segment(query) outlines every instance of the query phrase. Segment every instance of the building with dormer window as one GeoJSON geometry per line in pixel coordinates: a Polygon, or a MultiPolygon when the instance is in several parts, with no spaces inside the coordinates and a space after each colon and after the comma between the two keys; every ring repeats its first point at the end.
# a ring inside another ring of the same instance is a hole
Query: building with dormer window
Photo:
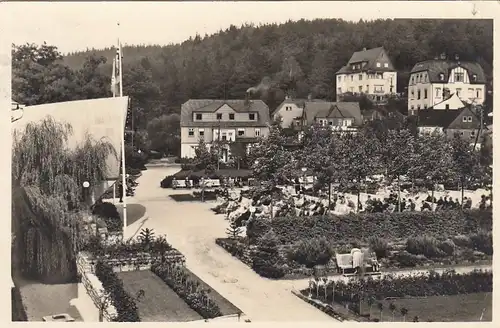
{"type": "MultiPolygon", "coordinates": [[[[209,148],[212,142],[217,140],[250,144],[257,142],[259,138],[267,135],[269,131],[270,118],[268,106],[262,100],[224,100],[202,99],[191,99],[181,105],[181,119],[180,123],[181,131],[181,157],[193,158],[195,155],[195,150],[199,142],[202,137],[209,148]]],[[[223,161],[227,161],[230,157],[229,148],[222,150],[221,156],[223,161]]]]}
{"type": "Polygon", "coordinates": [[[397,81],[397,72],[383,47],[376,48],[355,52],[351,57],[347,64],[336,73],[337,101],[341,101],[342,95],[346,94],[353,95],[366,95],[374,101],[382,101],[389,95],[396,93],[397,81]]]}
{"type": "MultiPolygon", "coordinates": [[[[413,68],[410,74],[408,89],[408,111],[410,115],[418,115],[418,111],[434,107],[450,98],[453,94],[463,102],[476,105],[480,105],[484,103],[485,99],[485,92],[486,80],[484,72],[481,66],[475,62],[461,62],[457,56],[454,60],[448,60],[443,54],[439,59],[429,60],[417,63],[413,68]]],[[[463,108],[460,102],[456,101],[457,107],[452,109],[451,102],[449,110],[457,110],[463,108]]]]}

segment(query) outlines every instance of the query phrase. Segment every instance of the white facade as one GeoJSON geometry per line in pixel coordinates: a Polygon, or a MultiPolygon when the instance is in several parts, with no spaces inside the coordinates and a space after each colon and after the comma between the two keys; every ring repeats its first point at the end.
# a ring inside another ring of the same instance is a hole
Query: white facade
{"type": "Polygon", "coordinates": [[[290,102],[284,102],[278,109],[274,114],[273,119],[276,120],[279,116],[281,119],[281,126],[284,128],[288,128],[293,124],[291,123],[296,123],[296,118],[302,117],[303,111],[303,107],[298,106],[296,103],[290,102]]]}
{"type": "Polygon", "coordinates": [[[367,94],[374,97],[388,95],[396,93],[397,79],[397,72],[379,72],[375,73],[359,72],[353,73],[345,73],[337,75],[337,94],[349,93],[360,94],[367,94]]]}
{"type": "Polygon", "coordinates": [[[420,126],[422,127],[418,127],[418,130],[419,134],[424,135],[430,135],[435,133],[439,134],[443,134],[444,132],[443,128],[442,127],[432,126],[420,126]]]}
{"type": "MultiPolygon", "coordinates": [[[[408,110],[410,114],[416,115],[419,109],[424,109],[432,107],[444,101],[446,96],[456,94],[460,100],[466,103],[472,103],[476,105],[484,104],[485,98],[485,84],[470,83],[468,71],[464,68],[459,66],[451,70],[448,79],[445,79],[445,73],[438,74],[439,82],[430,82],[428,71],[415,72],[410,75],[408,90],[408,110]]],[[[450,109],[460,109],[452,107],[459,105],[463,107],[464,105],[457,101],[454,101],[448,104],[450,109]]]]}

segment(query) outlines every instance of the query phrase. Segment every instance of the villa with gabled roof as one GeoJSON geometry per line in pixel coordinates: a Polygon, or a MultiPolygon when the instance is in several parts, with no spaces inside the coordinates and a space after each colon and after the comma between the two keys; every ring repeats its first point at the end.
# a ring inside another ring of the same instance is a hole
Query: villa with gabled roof
{"type": "MultiPolygon", "coordinates": [[[[180,123],[181,131],[181,157],[192,158],[195,156],[195,150],[200,140],[200,138],[204,140],[208,147],[216,140],[231,142],[240,142],[246,144],[251,144],[257,142],[259,138],[268,135],[270,122],[269,109],[267,105],[261,100],[239,100],[199,99],[191,99],[181,105],[181,119],[180,123]]],[[[222,150],[221,156],[223,161],[229,160],[229,148],[222,150]]]]}
{"type": "Polygon", "coordinates": [[[336,86],[337,102],[341,99],[343,94],[356,95],[366,95],[374,101],[382,101],[389,95],[396,93],[397,81],[397,71],[394,67],[387,53],[383,47],[368,49],[364,48],[362,51],[354,52],[349,61],[336,74],[336,86]]]}

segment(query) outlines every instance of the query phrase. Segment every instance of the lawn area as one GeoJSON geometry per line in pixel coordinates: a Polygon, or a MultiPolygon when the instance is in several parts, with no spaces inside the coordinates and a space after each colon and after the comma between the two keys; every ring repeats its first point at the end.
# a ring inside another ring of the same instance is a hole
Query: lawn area
{"type": "Polygon", "coordinates": [[[117,273],[119,278],[123,281],[125,290],[133,297],[135,298],[141,288],[145,292],[143,297],[137,303],[141,320],[142,322],[183,322],[199,320],[203,319],[200,315],[193,310],[172,290],[158,277],[149,270],[135,271],[121,272],[117,273]]]}
{"type": "Polygon", "coordinates": [[[82,321],[80,315],[76,309],[70,305],[70,301],[77,297],[77,284],[73,283],[63,284],[43,284],[38,282],[17,278],[16,280],[19,287],[23,303],[26,309],[27,316],[28,321],[42,321],[43,316],[54,315],[54,314],[67,313],[78,321],[82,321]]]}
{"type": "MultiPolygon", "coordinates": [[[[415,316],[418,316],[420,322],[434,321],[435,322],[470,322],[479,321],[482,311],[486,306],[482,321],[492,321],[492,293],[476,293],[470,294],[447,296],[433,296],[425,298],[413,298],[392,300],[395,306],[396,304],[395,322],[403,322],[403,317],[399,310],[404,307],[409,310],[405,320],[411,322],[415,316]]],[[[382,302],[384,306],[382,318],[382,321],[392,321],[392,314],[389,309],[389,304],[392,302],[388,300],[382,302]]],[[[372,318],[376,319],[380,318],[380,312],[375,304],[372,308],[372,318]]],[[[368,315],[369,309],[368,304],[363,304],[363,314],[368,315]]]]}

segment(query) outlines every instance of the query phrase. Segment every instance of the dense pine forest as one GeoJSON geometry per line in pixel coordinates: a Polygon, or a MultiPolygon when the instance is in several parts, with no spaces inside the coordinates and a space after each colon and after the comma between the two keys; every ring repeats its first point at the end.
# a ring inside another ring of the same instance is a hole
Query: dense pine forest
{"type": "MultiPolygon", "coordinates": [[[[449,57],[460,56],[461,60],[478,61],[485,70],[491,89],[493,52],[493,24],[491,20],[411,20],[405,19],[350,22],[337,19],[321,19],[312,21],[303,20],[281,24],[232,26],[213,35],[196,36],[179,44],[147,46],[141,45],[124,47],[124,92],[132,98],[137,128],[153,134],[167,124],[175,125],[181,104],[189,98],[243,98],[247,89],[253,86],[260,89],[256,96],[266,101],[272,110],[283,100],[285,91],[293,90],[293,96],[304,97],[311,95],[315,98],[334,99],[336,87],[335,72],[348,61],[353,52],[368,48],[384,46],[398,71],[398,92],[405,92],[408,80],[408,73],[416,62],[434,58],[445,52],[449,57]]],[[[85,51],[65,54],[52,60],[40,59],[44,51],[38,51],[36,56],[26,54],[31,51],[28,46],[15,47],[13,63],[13,93],[18,101],[29,104],[106,96],[110,95],[111,62],[116,51],[111,46],[106,49],[89,49],[85,51]],[[46,84],[42,87],[36,83],[42,80],[46,84]]]]}

